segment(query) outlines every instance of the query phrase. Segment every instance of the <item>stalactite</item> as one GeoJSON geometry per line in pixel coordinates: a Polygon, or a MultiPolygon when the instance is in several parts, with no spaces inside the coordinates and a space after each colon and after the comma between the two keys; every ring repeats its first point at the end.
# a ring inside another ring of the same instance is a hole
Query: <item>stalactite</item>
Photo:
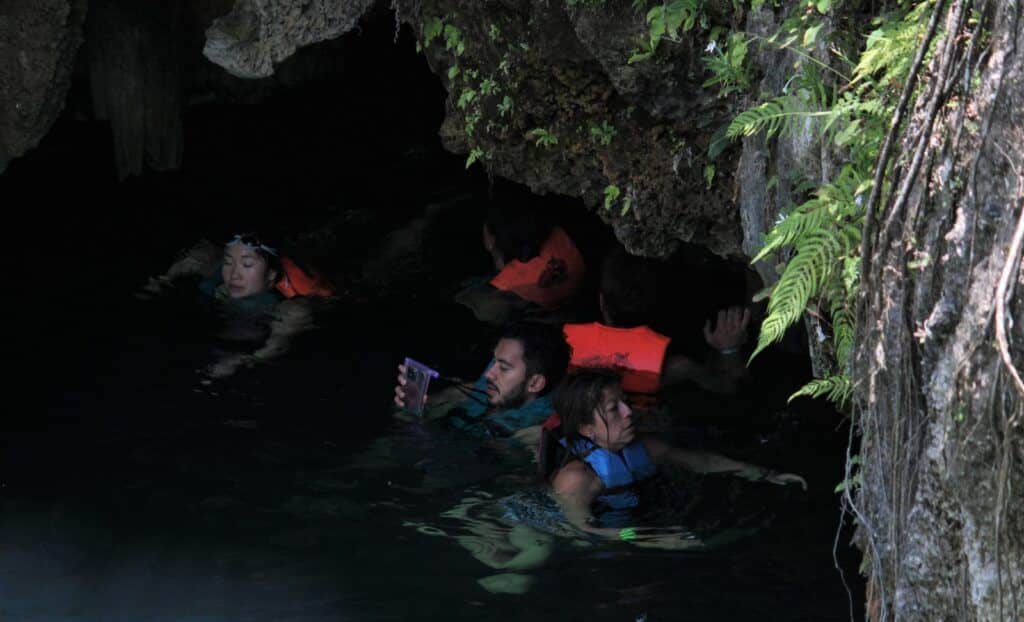
{"type": "Polygon", "coordinates": [[[182,106],[183,78],[182,9],[178,3],[142,4],[128,0],[93,0],[87,27],[90,76],[94,112],[98,118],[109,120],[113,131],[116,169],[119,178],[142,173],[144,162],[158,170],[176,169],[181,166],[183,150],[182,106]]]}

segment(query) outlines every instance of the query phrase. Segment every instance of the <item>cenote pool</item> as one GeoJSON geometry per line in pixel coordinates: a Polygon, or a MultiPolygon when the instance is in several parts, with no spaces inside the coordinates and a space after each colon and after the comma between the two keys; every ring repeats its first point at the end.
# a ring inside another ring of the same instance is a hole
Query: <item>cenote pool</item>
{"type": "MultiPolygon", "coordinates": [[[[489,360],[494,335],[450,300],[460,281],[488,271],[480,241],[480,203],[490,180],[443,150],[436,136],[442,98],[431,73],[414,93],[435,102],[410,119],[393,89],[357,102],[343,84],[313,84],[247,107],[208,103],[187,113],[185,169],[114,182],[105,126],[65,116],[39,149],[12,164],[0,182],[31,224],[12,235],[20,258],[8,284],[17,295],[8,369],[13,369],[0,456],[0,620],[16,622],[136,622],[480,620],[680,621],[843,620],[860,616],[863,587],[833,489],[841,479],[849,430],[838,415],[820,404],[785,401],[810,376],[807,357],[777,349],[758,358],[744,394],[723,399],[687,386],[672,396],[671,434],[675,441],[806,476],[810,490],[679,472],[664,473],[642,518],[649,524],[683,525],[708,545],[706,549],[667,551],[526,533],[501,520],[499,499],[536,488],[531,454],[513,441],[467,435],[441,422],[425,424],[394,419],[390,403],[396,365],[406,355],[430,362],[449,374],[472,379],[489,360]],[[342,300],[317,310],[318,330],[300,337],[285,358],[209,384],[196,371],[209,363],[216,321],[187,284],[152,302],[132,296],[147,277],[165,268],[177,251],[205,235],[227,235],[242,220],[274,226],[284,234],[313,241],[344,287],[342,300]],[[392,261],[404,235],[425,236],[416,260],[392,261]]],[[[701,319],[735,294],[718,282],[732,267],[678,259],[679,293],[663,314],[698,342],[701,319]]],[[[613,236],[597,218],[569,200],[558,205],[591,249],[606,250],[613,236]]]]}

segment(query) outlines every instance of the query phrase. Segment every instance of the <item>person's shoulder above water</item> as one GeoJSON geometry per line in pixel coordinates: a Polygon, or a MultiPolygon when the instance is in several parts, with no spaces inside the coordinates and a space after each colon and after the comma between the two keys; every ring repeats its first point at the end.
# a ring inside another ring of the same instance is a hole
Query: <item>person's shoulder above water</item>
{"type": "MultiPolygon", "coordinates": [[[[567,376],[554,396],[554,406],[558,413],[559,429],[567,455],[560,460],[549,479],[552,489],[568,520],[580,530],[600,537],[619,538],[621,531],[595,526],[594,504],[599,500],[614,510],[634,507],[640,502],[635,484],[654,475],[656,463],[673,464],[702,473],[730,473],[742,478],[779,484],[797,483],[806,488],[804,480],[796,474],[781,473],[705,451],[684,450],[659,441],[638,436],[633,425],[631,408],[624,403],[617,375],[607,369],[582,369],[567,376]]],[[[542,444],[539,455],[542,464],[549,459],[542,444]]],[[[673,538],[669,544],[677,544],[673,538]]]]}
{"type": "MultiPolygon", "coordinates": [[[[512,432],[524,427],[536,425],[550,415],[551,410],[549,394],[565,374],[569,360],[569,348],[559,327],[545,324],[521,323],[505,327],[494,349],[492,359],[475,385],[460,384],[469,395],[464,396],[462,412],[470,419],[485,417],[512,432]]],[[[396,406],[403,407],[406,401],[404,369],[400,366],[394,396],[396,406]]],[[[446,415],[450,405],[446,404],[446,415]]]]}
{"type": "Polygon", "coordinates": [[[329,296],[333,291],[328,282],[313,271],[282,255],[276,247],[254,231],[234,235],[221,246],[218,258],[215,245],[204,241],[190,249],[162,276],[150,280],[140,293],[142,297],[151,297],[179,278],[194,275],[200,276],[199,290],[219,303],[229,316],[239,314],[245,319],[257,319],[270,324],[270,333],[263,346],[248,354],[236,353],[222,356],[206,369],[208,378],[219,378],[233,374],[236,370],[275,358],[287,351],[294,336],[312,327],[310,308],[301,296],[329,296]]]}
{"type": "Polygon", "coordinates": [[[457,293],[456,301],[470,309],[479,320],[496,325],[527,317],[541,321],[563,321],[574,312],[574,302],[584,280],[586,268],[582,255],[569,235],[535,207],[523,193],[503,186],[493,192],[482,231],[483,247],[491,257],[496,274],[485,284],[474,284],[457,293]]]}

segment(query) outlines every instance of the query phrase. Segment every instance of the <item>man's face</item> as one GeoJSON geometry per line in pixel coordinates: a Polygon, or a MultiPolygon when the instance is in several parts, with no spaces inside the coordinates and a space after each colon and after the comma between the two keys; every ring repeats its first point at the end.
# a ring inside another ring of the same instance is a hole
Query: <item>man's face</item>
{"type": "Polygon", "coordinates": [[[500,339],[494,351],[494,362],[488,369],[484,376],[487,382],[487,395],[492,406],[506,408],[516,408],[536,396],[527,389],[528,382],[522,344],[518,339],[500,339]]]}

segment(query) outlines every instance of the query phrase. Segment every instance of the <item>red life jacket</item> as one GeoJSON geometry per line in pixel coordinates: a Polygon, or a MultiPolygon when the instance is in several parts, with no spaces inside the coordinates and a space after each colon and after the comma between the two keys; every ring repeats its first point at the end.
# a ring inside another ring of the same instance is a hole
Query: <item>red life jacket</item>
{"type": "Polygon", "coordinates": [[[597,323],[565,325],[564,332],[572,351],[570,370],[587,367],[614,369],[621,375],[623,391],[632,394],[654,395],[658,390],[666,351],[670,338],[660,334],[645,326],[630,328],[616,328],[597,323]]]}
{"type": "Polygon", "coordinates": [[[515,260],[509,261],[489,283],[497,289],[513,293],[524,299],[545,307],[554,307],[565,301],[575,293],[582,282],[585,272],[585,266],[582,256],[571,239],[562,228],[555,227],[541,248],[538,256],[526,262],[515,260]]]}
{"type": "Polygon", "coordinates": [[[293,298],[298,296],[329,297],[334,295],[333,287],[326,279],[312,271],[306,272],[294,261],[286,256],[281,258],[283,274],[276,284],[277,290],[287,298],[293,298]]]}

